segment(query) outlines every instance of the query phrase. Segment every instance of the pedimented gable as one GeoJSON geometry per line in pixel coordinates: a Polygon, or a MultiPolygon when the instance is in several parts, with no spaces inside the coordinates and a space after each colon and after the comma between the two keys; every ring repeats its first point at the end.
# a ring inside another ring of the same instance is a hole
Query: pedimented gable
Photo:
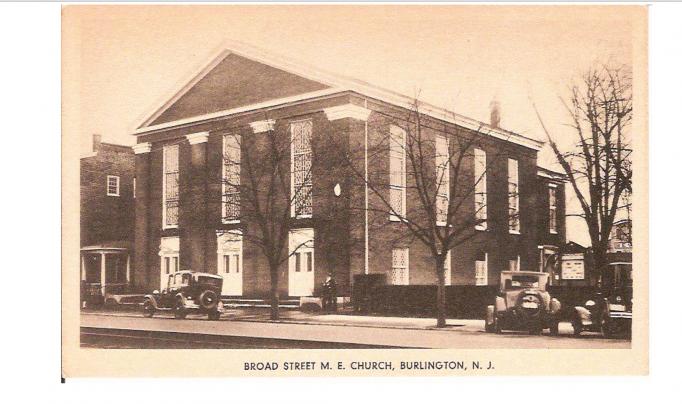
{"type": "Polygon", "coordinates": [[[197,116],[240,107],[276,99],[327,89],[328,85],[264,64],[233,53],[229,53],[174,102],[161,111],[153,120],[144,126],[151,126],[197,116]]]}

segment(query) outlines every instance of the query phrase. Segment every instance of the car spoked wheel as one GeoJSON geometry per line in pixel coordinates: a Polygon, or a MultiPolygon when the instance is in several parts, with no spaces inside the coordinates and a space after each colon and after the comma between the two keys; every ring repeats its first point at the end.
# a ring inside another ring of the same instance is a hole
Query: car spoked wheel
{"type": "Polygon", "coordinates": [[[204,309],[208,310],[212,310],[216,308],[218,304],[218,297],[216,293],[212,290],[206,290],[202,292],[199,298],[199,303],[204,309]]]}
{"type": "Polygon", "coordinates": [[[187,313],[184,304],[181,299],[178,299],[175,305],[173,310],[174,314],[175,319],[183,319],[186,317],[187,313]]]}
{"type": "Polygon", "coordinates": [[[149,318],[153,317],[155,310],[153,303],[148,299],[144,301],[143,308],[143,316],[149,318]]]}

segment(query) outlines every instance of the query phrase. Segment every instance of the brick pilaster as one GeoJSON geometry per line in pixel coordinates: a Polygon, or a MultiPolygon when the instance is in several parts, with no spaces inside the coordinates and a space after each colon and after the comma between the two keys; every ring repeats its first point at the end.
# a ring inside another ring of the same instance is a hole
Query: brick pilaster
{"type": "Polygon", "coordinates": [[[151,280],[148,257],[149,251],[149,212],[150,190],[150,159],[151,143],[141,143],[132,147],[135,153],[135,170],[136,186],[135,195],[134,252],[133,267],[131,273],[131,281],[133,288],[137,289],[146,290],[153,286],[151,280]]]}

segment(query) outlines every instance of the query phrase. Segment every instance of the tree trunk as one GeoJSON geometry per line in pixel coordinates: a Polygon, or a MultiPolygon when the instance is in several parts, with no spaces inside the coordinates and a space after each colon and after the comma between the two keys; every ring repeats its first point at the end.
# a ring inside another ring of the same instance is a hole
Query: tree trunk
{"type": "Polygon", "coordinates": [[[277,268],[270,268],[271,285],[270,298],[270,307],[271,305],[270,318],[272,320],[279,320],[279,300],[278,277],[278,273],[277,268]]]}
{"type": "Polygon", "coordinates": [[[596,272],[599,289],[603,289],[604,287],[603,283],[604,275],[606,268],[607,261],[605,252],[601,251],[599,247],[593,249],[593,258],[594,268],[596,272]]]}
{"type": "Polygon", "coordinates": [[[437,290],[437,328],[442,328],[446,326],[446,318],[445,314],[446,308],[445,296],[444,275],[444,267],[443,262],[437,262],[436,266],[437,268],[437,277],[438,281],[437,290]]]}

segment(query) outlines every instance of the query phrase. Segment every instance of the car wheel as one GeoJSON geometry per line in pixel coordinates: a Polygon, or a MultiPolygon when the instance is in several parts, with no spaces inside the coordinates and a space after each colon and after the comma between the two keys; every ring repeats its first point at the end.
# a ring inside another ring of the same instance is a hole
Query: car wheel
{"type": "Polygon", "coordinates": [[[502,333],[502,329],[500,320],[498,315],[496,313],[493,318],[493,325],[494,331],[496,334],[500,334],[502,333]]]}
{"type": "Polygon", "coordinates": [[[574,318],[572,322],[573,331],[573,335],[576,336],[580,336],[580,335],[582,331],[582,324],[580,320],[576,318],[574,318]]]}
{"type": "Polygon", "coordinates": [[[144,301],[143,308],[143,316],[149,318],[153,317],[153,316],[155,312],[155,308],[151,301],[151,300],[148,299],[144,301]]]}
{"type": "Polygon", "coordinates": [[[600,325],[600,329],[601,333],[604,338],[610,338],[613,336],[613,332],[611,326],[607,320],[605,315],[604,317],[603,315],[600,325]]]}
{"type": "Polygon", "coordinates": [[[219,299],[215,291],[209,289],[202,292],[199,298],[199,303],[203,308],[207,310],[211,310],[217,307],[219,299]]]}
{"type": "Polygon", "coordinates": [[[216,311],[212,311],[208,313],[208,319],[213,321],[221,319],[220,318],[220,312],[216,311]]]}
{"type": "Polygon", "coordinates": [[[183,303],[182,300],[178,299],[174,307],[174,317],[177,319],[183,319],[185,318],[187,313],[183,303]]]}

